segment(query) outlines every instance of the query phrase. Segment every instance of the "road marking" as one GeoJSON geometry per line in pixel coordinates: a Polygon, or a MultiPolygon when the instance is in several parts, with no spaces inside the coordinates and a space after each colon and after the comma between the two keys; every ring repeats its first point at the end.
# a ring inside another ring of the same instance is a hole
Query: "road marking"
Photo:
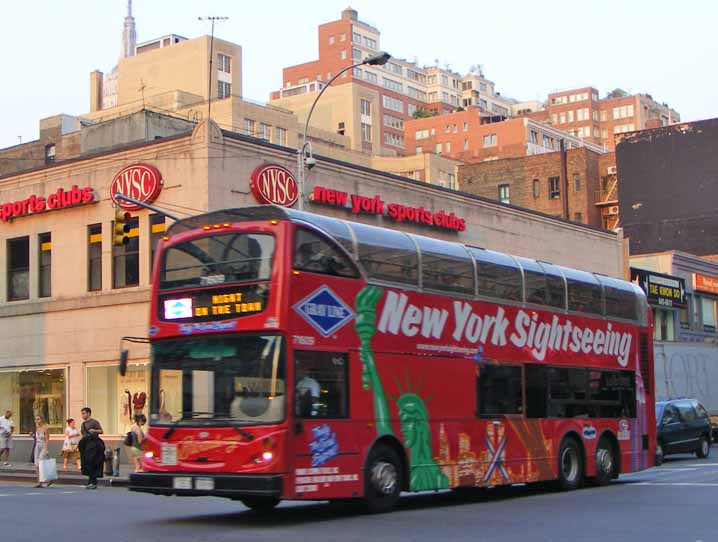
{"type": "Polygon", "coordinates": [[[28,493],[23,494],[29,496],[34,495],[41,495],[44,493],[35,492],[32,492],[28,493]]]}
{"type": "Polygon", "coordinates": [[[666,468],[656,471],[657,473],[666,472],[675,472],[692,471],[699,470],[698,467],[677,467],[675,468],[666,468]]]}
{"type": "Polygon", "coordinates": [[[0,497],[6,497],[11,496],[10,494],[0,494],[0,497]]]}
{"type": "Polygon", "coordinates": [[[718,487],[718,483],[710,483],[688,482],[635,482],[628,485],[653,486],[688,486],[711,487],[718,487]]]}
{"type": "Polygon", "coordinates": [[[63,491],[60,493],[65,494],[73,494],[77,492],[75,491],[63,491]]]}

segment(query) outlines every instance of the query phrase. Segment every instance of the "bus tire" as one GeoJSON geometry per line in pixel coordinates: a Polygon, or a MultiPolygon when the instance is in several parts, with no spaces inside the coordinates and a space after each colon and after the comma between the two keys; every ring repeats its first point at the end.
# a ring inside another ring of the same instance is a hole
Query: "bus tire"
{"type": "Polygon", "coordinates": [[[389,511],[395,507],[400,495],[402,484],[402,464],[396,452],[391,447],[381,444],[377,444],[368,455],[364,486],[364,497],[368,513],[381,513],[389,511]]]}
{"type": "Polygon", "coordinates": [[[618,466],[616,452],[614,445],[608,437],[604,436],[599,441],[596,449],[595,462],[595,477],[593,481],[595,485],[606,485],[613,479],[617,477],[618,466]]]}
{"type": "Polygon", "coordinates": [[[262,513],[270,511],[278,505],[281,499],[275,497],[255,496],[241,498],[241,501],[246,507],[254,511],[262,513]]]}
{"type": "Polygon", "coordinates": [[[574,490],[580,487],[583,480],[583,460],[581,450],[575,439],[568,437],[562,440],[559,450],[558,459],[558,488],[564,491],[574,490]]]}

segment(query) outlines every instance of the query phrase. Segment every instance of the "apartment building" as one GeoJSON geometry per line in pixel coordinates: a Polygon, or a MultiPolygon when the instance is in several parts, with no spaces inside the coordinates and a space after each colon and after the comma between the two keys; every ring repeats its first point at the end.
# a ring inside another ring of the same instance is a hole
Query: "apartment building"
{"type": "Polygon", "coordinates": [[[549,94],[546,110],[531,117],[538,120],[546,120],[556,127],[592,143],[601,145],[610,150],[615,150],[615,135],[647,128],[672,124],[680,121],[680,115],[666,104],[657,102],[648,94],[629,94],[619,89],[614,90],[604,98],[600,100],[598,90],[592,86],[549,94]]]}
{"type": "Polygon", "coordinates": [[[562,140],[565,148],[577,148],[585,146],[598,153],[604,152],[601,147],[548,125],[525,117],[506,119],[499,117],[486,116],[480,108],[471,105],[468,109],[438,116],[409,120],[405,124],[406,153],[411,154],[432,153],[467,162],[474,162],[555,152],[560,150],[562,140]]]}
{"type": "MultiPolygon", "coordinates": [[[[361,152],[388,155],[401,155],[405,153],[403,124],[422,109],[440,114],[452,111],[461,105],[463,93],[461,75],[449,69],[436,66],[423,68],[416,63],[397,58],[393,58],[383,66],[362,66],[346,72],[328,88],[312,114],[312,124],[325,130],[348,135],[352,142],[352,149],[361,152]]],[[[271,94],[271,104],[294,111],[301,120],[305,119],[317,94],[331,78],[343,69],[381,50],[381,35],[377,28],[360,20],[357,11],[348,8],[343,11],[339,20],[323,24],[318,27],[318,41],[319,59],[284,68],[282,88],[271,94]]]]}

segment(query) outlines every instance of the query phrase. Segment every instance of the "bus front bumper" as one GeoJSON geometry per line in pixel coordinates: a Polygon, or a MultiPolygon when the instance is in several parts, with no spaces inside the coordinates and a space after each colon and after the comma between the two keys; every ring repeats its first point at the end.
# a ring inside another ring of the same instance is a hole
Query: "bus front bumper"
{"type": "Polygon", "coordinates": [[[224,497],[234,499],[259,496],[280,498],[282,493],[282,477],[278,475],[222,474],[170,473],[145,473],[130,474],[129,491],[143,492],[160,495],[193,496],[207,496],[224,497]]]}

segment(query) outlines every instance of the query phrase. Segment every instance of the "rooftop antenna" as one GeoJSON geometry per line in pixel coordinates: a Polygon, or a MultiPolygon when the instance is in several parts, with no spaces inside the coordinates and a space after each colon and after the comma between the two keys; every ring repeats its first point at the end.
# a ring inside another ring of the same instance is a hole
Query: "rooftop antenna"
{"type": "Polygon", "coordinates": [[[211,34],[210,51],[209,62],[208,85],[208,119],[211,118],[211,101],[212,97],[211,90],[212,73],[213,55],[213,42],[215,21],[223,21],[228,20],[229,17],[223,16],[206,16],[202,17],[198,17],[198,20],[203,21],[211,21],[211,34]]]}

